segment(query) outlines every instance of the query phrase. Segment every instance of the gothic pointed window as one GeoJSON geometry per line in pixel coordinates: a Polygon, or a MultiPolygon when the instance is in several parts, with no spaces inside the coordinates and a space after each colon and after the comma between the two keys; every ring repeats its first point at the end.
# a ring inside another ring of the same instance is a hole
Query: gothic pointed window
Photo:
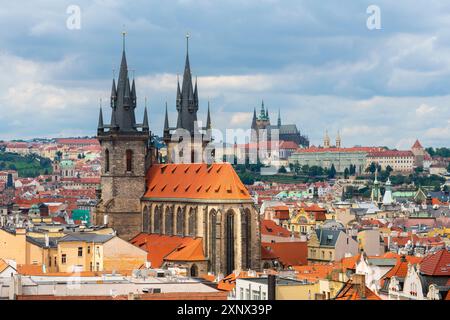
{"type": "Polygon", "coordinates": [[[133,151],[128,149],[127,151],[126,149],[126,171],[128,172],[132,172],[132,165],[133,151]]]}
{"type": "Polygon", "coordinates": [[[197,209],[191,208],[189,213],[188,222],[188,232],[189,236],[195,236],[196,234],[196,216],[197,214],[196,210],[197,209]]]}
{"type": "Polygon", "coordinates": [[[183,224],[184,226],[183,216],[184,216],[182,208],[178,208],[177,214],[176,217],[176,234],[180,236],[183,236],[183,224]]]}
{"type": "Polygon", "coordinates": [[[110,170],[110,166],[109,151],[107,148],[105,151],[105,173],[109,172],[110,170]]]}
{"type": "Polygon", "coordinates": [[[173,211],[170,207],[166,208],[165,219],[164,223],[165,225],[164,235],[173,235],[173,211]]]}
{"type": "Polygon", "coordinates": [[[154,210],[153,225],[153,233],[160,233],[161,231],[161,216],[162,212],[159,206],[156,206],[154,210]]]}

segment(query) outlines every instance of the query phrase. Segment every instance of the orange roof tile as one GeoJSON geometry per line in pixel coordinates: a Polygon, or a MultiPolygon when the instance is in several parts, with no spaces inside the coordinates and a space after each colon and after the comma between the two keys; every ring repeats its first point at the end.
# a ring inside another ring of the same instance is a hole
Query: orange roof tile
{"type": "Polygon", "coordinates": [[[426,275],[433,276],[450,276],[450,253],[447,249],[443,249],[435,253],[427,256],[423,258],[422,262],[420,264],[420,272],[426,275]]]}
{"type": "Polygon", "coordinates": [[[153,268],[160,268],[166,258],[171,261],[201,261],[206,260],[203,251],[203,245],[202,238],[198,238],[152,234],[141,233],[129,241],[134,245],[146,251],[147,251],[147,260],[151,262],[153,268]]]}
{"type": "Polygon", "coordinates": [[[237,277],[238,278],[253,278],[253,276],[249,276],[247,271],[240,271],[238,274],[232,273],[224,278],[218,282],[217,289],[219,290],[226,291],[230,291],[234,289],[235,287],[237,277]]]}
{"type": "Polygon", "coordinates": [[[191,241],[184,243],[179,246],[172,252],[165,257],[164,260],[173,261],[202,261],[206,260],[203,250],[203,240],[200,238],[196,238],[191,241]]]}
{"type": "Polygon", "coordinates": [[[151,166],[147,172],[147,191],[143,198],[183,198],[207,200],[246,200],[251,201],[251,196],[231,165],[228,163],[224,163],[208,165],[203,163],[197,163],[193,164],[156,164],[151,166]]]}
{"type": "Polygon", "coordinates": [[[297,272],[296,277],[301,280],[307,280],[314,281],[322,279],[324,279],[331,273],[334,268],[335,270],[335,266],[330,264],[326,265],[320,264],[312,264],[314,265],[297,266],[293,266],[293,269],[297,272]]]}
{"type": "Polygon", "coordinates": [[[295,242],[288,242],[266,243],[262,243],[262,246],[273,253],[284,267],[303,265],[307,264],[307,241],[297,241],[295,242]]]}
{"type": "MultiPolygon", "coordinates": [[[[352,282],[352,280],[349,280],[339,292],[335,299],[336,300],[362,300],[355,286],[352,282]]],[[[365,300],[380,300],[382,299],[378,296],[366,286],[365,287],[365,300]]]]}
{"type": "Polygon", "coordinates": [[[357,254],[357,255],[349,257],[342,258],[341,263],[344,273],[347,269],[355,270],[356,269],[356,265],[359,260],[361,256],[361,254],[357,254]]]}
{"type": "Polygon", "coordinates": [[[286,237],[290,237],[291,235],[290,231],[283,227],[276,224],[274,221],[270,220],[262,220],[261,223],[261,234],[264,235],[275,236],[286,237]]]}
{"type": "Polygon", "coordinates": [[[0,257],[0,273],[7,269],[10,265],[2,259],[0,257]]]}
{"type": "Polygon", "coordinates": [[[17,272],[22,275],[34,275],[41,274],[43,273],[42,266],[43,265],[25,264],[20,264],[22,265],[17,265],[17,272]]]}

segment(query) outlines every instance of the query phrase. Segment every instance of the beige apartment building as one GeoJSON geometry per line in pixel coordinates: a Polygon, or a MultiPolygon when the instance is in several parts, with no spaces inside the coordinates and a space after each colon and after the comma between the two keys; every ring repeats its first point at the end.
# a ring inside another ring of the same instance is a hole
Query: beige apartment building
{"type": "Polygon", "coordinates": [[[147,262],[147,252],[112,234],[106,234],[90,232],[83,232],[64,234],[50,230],[46,233],[28,232],[22,228],[17,228],[15,231],[0,229],[0,258],[6,260],[14,260],[17,265],[43,265],[42,272],[73,272],[96,271],[118,271],[138,269],[147,262]]]}

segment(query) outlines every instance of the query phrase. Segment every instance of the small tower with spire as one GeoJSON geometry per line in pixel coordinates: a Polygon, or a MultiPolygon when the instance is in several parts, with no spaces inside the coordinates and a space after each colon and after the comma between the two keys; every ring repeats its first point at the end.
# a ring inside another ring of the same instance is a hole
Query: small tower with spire
{"type": "Polygon", "coordinates": [[[377,178],[378,174],[378,167],[375,172],[375,176],[371,193],[371,198],[372,202],[379,204],[381,200],[381,198],[380,184],[377,178]]]}
{"type": "Polygon", "coordinates": [[[339,130],[337,131],[336,142],[336,148],[341,148],[341,138],[339,130]]]}
{"type": "Polygon", "coordinates": [[[326,130],[324,138],[324,140],[323,144],[324,148],[330,148],[330,139],[328,134],[328,130],[326,130]]]}

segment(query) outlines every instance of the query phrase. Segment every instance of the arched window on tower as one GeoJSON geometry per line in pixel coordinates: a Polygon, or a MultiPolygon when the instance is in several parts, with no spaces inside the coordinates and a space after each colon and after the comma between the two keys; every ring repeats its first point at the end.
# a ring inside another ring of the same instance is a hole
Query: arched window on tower
{"type": "Polygon", "coordinates": [[[110,170],[110,158],[109,151],[107,148],[105,151],[105,173],[109,172],[110,170]]]}
{"type": "Polygon", "coordinates": [[[126,171],[128,172],[132,172],[132,165],[133,151],[128,149],[127,151],[126,149],[126,171]]]}

